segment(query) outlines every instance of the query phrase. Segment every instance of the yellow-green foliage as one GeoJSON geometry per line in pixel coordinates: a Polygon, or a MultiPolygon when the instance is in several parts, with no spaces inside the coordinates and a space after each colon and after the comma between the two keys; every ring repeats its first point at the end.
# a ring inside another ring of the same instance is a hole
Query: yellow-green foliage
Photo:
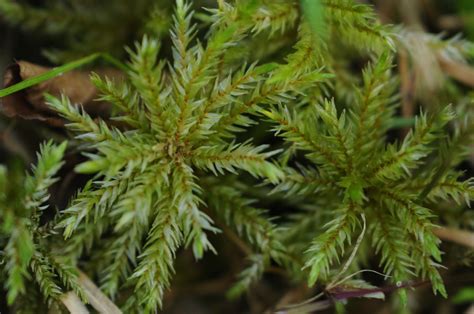
{"type": "MultiPolygon", "coordinates": [[[[81,262],[98,263],[94,268],[104,293],[122,300],[120,306],[131,312],[154,312],[162,306],[163,294],[172,284],[175,257],[180,247],[191,248],[197,260],[215,249],[208,236],[221,231],[215,220],[233,231],[250,246],[249,263],[228,295],[235,297],[248,290],[273,263],[307,285],[334,283],[351,253],[355,250],[354,272],[359,266],[356,239],[373,248],[385,274],[395,283],[417,278],[430,279],[435,293],[447,295],[439,271],[443,256],[432,227],[440,221],[439,201],[456,203],[460,209],[474,196],[472,181],[454,168],[466,157],[466,148],[474,132],[470,120],[458,118],[452,106],[436,105],[418,114],[412,130],[397,143],[386,137],[400,121],[396,114],[399,103],[398,79],[392,68],[396,42],[393,28],[379,24],[371,7],[348,0],[320,0],[325,23],[317,27],[300,17],[299,2],[255,0],[216,1],[211,8],[195,13],[191,4],[178,0],[172,9],[163,1],[157,3],[151,17],[144,16],[145,9],[137,13],[148,32],[128,51],[129,69],[123,82],[91,77],[103,100],[114,104],[113,123],[93,118],[66,98],[47,97],[49,107],[66,119],[76,146],[87,159],[74,170],[93,177],[54,219],[56,230],[61,230],[66,240],[57,249],[70,261],[80,261],[85,254],[95,257],[81,262]],[[269,198],[268,189],[282,202],[291,203],[293,213],[276,219],[257,202],[269,198]],[[169,59],[159,52],[165,26],[156,19],[168,9],[174,12],[169,32],[172,45],[169,59]],[[367,56],[368,61],[363,72],[349,75],[343,48],[367,56]],[[262,144],[262,133],[269,137],[272,129],[278,137],[262,144]],[[325,27],[324,33],[314,34],[318,27],[325,27]]],[[[20,211],[1,205],[2,245],[6,261],[3,267],[10,302],[25,291],[26,281],[36,281],[46,298],[57,298],[66,286],[75,288],[73,272],[63,270],[39,235],[39,215],[66,146],[45,145],[33,176],[28,178],[20,196],[8,190],[6,168],[1,168],[1,204],[8,204],[11,197],[20,211]]],[[[69,24],[86,31],[76,52],[103,50],[126,42],[122,36],[101,32],[94,26],[74,24],[74,13],[69,24]],[[96,47],[95,38],[111,40],[96,47]]],[[[5,1],[0,7],[3,12],[15,12],[11,19],[19,22],[28,16],[29,27],[36,27],[58,12],[51,9],[34,9],[5,1]]],[[[89,19],[113,26],[121,11],[107,11],[108,15],[86,15],[89,19]]],[[[52,23],[47,31],[73,34],[76,28],[52,23]]],[[[83,6],[68,0],[74,11],[98,4],[89,0],[83,6]]],[[[142,9],[152,5],[140,0],[142,9]]]]}

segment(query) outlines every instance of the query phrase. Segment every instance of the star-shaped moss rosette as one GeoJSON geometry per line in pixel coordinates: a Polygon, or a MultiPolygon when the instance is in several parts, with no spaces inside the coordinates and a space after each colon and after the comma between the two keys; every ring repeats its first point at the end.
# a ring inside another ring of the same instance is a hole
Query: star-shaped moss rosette
{"type": "Polygon", "coordinates": [[[396,283],[417,276],[431,280],[434,292],[446,295],[442,279],[437,270],[441,261],[441,253],[438,247],[439,240],[432,232],[435,214],[429,207],[439,199],[461,203],[473,197],[472,180],[459,181],[462,174],[448,168],[438,149],[449,137],[445,130],[447,123],[455,117],[449,105],[437,114],[417,116],[414,129],[399,143],[386,144],[386,135],[393,118],[396,101],[395,95],[396,81],[390,74],[391,58],[385,53],[363,73],[363,87],[357,90],[354,107],[339,114],[333,101],[325,101],[322,105],[312,104],[295,113],[285,106],[269,110],[263,108],[262,113],[276,123],[276,132],[298,150],[304,151],[307,161],[314,164],[314,169],[306,165],[299,170],[287,168],[285,179],[275,189],[294,196],[313,197],[332,200],[336,203],[319,209],[324,212],[307,211],[289,226],[289,231],[283,237],[293,237],[288,242],[290,252],[294,248],[306,250],[306,266],[309,270],[309,284],[313,285],[319,279],[332,280],[331,266],[341,261],[348,249],[352,239],[361,233],[366,220],[372,246],[379,255],[385,272],[396,283]],[[312,242],[299,243],[295,234],[307,234],[307,226],[321,226],[327,222],[319,235],[315,234],[312,242]]]}
{"type": "Polygon", "coordinates": [[[251,0],[235,7],[225,6],[225,11],[233,20],[218,18],[212,26],[205,47],[198,41],[192,46],[196,29],[191,23],[190,6],[178,0],[172,33],[174,62],[157,61],[159,46],[157,41],[145,37],[131,54],[130,83],[117,84],[95,77],[94,82],[103,94],[102,99],[114,103],[121,112],[113,118],[128,125],[131,129],[121,130],[111,127],[102,121],[96,121],[65,99],[49,98],[49,105],[70,121],[69,128],[80,135],[76,136],[92,150],[87,156],[89,160],[77,166],[77,171],[83,173],[97,173],[96,179],[87,185],[64,212],[61,225],[67,238],[71,236],[70,251],[79,256],[83,248],[89,246],[109,227],[115,232],[104,249],[102,261],[106,268],[102,273],[102,288],[112,296],[124,281],[135,284],[135,294],[128,300],[151,311],[160,303],[173,271],[173,260],[178,247],[192,245],[194,255],[199,259],[207,249],[214,250],[205,233],[217,231],[211,218],[201,210],[203,203],[201,195],[206,192],[201,189],[196,170],[210,171],[215,175],[243,170],[256,177],[277,183],[283,175],[282,170],[268,159],[277,151],[266,151],[267,145],[255,146],[249,141],[239,143],[234,140],[234,134],[255,123],[248,114],[257,111],[260,105],[291,102],[293,91],[301,92],[328,76],[319,70],[296,71],[292,76],[281,78],[275,64],[252,65],[224,72],[221,63],[229,49],[247,36],[251,29],[251,24],[245,22],[256,8],[251,0]]]}

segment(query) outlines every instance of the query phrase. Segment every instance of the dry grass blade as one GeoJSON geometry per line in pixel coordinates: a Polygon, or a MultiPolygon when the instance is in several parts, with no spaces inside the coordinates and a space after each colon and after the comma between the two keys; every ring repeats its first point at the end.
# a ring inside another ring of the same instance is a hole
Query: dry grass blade
{"type": "Polygon", "coordinates": [[[470,87],[474,87],[474,68],[466,64],[445,59],[446,58],[439,57],[438,60],[440,65],[444,72],[453,78],[462,83],[470,87]]]}
{"type": "Polygon", "coordinates": [[[442,227],[438,227],[434,229],[434,234],[440,238],[440,239],[450,241],[474,249],[474,233],[462,230],[451,228],[442,227]]]}
{"type": "Polygon", "coordinates": [[[89,314],[89,312],[86,307],[81,301],[77,295],[73,292],[68,292],[61,297],[61,301],[64,305],[69,311],[70,313],[75,314],[89,314]]]}
{"type": "Polygon", "coordinates": [[[99,313],[110,314],[121,314],[122,312],[108,297],[103,294],[101,290],[90,280],[88,276],[81,272],[80,271],[79,278],[79,283],[83,289],[86,296],[89,302],[99,313]]]}

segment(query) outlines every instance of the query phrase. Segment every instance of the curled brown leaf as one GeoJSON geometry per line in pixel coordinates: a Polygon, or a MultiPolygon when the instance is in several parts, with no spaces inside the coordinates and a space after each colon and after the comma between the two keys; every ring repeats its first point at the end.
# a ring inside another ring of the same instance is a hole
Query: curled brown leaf
{"type": "MultiPolygon", "coordinates": [[[[52,126],[59,127],[64,125],[64,120],[48,108],[44,99],[44,94],[48,93],[54,96],[59,96],[63,94],[70,98],[72,103],[82,105],[85,111],[94,116],[107,116],[110,110],[110,104],[100,101],[95,101],[98,95],[98,91],[91,81],[89,71],[71,71],[16,93],[7,96],[1,99],[0,107],[3,113],[9,117],[18,117],[27,120],[36,120],[44,122],[52,126]]],[[[25,61],[17,61],[6,69],[4,76],[4,87],[8,87],[30,78],[34,77],[47,72],[50,68],[42,66],[25,61]]],[[[111,79],[122,79],[123,75],[120,71],[109,68],[100,68],[92,71],[103,77],[106,76],[111,79]]]]}

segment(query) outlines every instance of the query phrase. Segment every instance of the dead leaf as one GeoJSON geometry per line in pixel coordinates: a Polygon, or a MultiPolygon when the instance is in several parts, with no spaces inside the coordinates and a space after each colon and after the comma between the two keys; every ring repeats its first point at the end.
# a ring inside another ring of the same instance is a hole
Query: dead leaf
{"type": "MultiPolygon", "coordinates": [[[[9,117],[19,117],[28,120],[38,120],[53,126],[59,127],[64,125],[64,120],[61,118],[46,105],[43,96],[45,92],[57,97],[64,93],[74,104],[82,104],[85,111],[94,116],[107,116],[110,110],[110,104],[100,101],[95,101],[98,95],[98,91],[91,81],[90,76],[91,72],[87,71],[71,71],[26,89],[2,98],[0,107],[4,114],[9,117]]],[[[17,61],[6,69],[4,76],[4,87],[8,87],[30,78],[37,76],[50,70],[49,68],[38,65],[25,61],[17,61]]],[[[123,79],[124,75],[120,71],[109,68],[102,68],[92,71],[103,77],[107,76],[111,80],[123,79]]]]}

